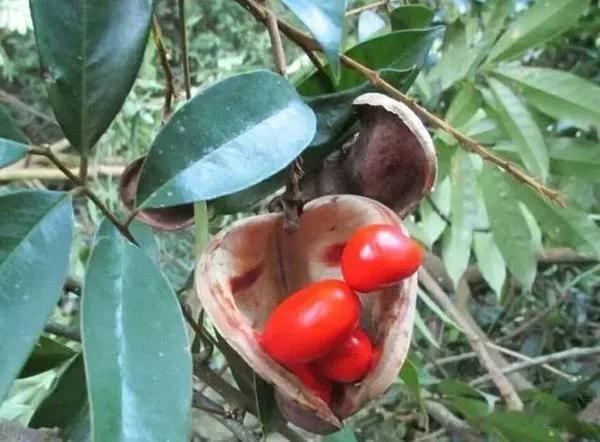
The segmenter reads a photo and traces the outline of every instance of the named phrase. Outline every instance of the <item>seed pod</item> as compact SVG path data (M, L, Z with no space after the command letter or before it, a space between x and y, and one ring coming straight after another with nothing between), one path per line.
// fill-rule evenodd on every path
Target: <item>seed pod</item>
M169 231L179 230L191 226L194 221L194 213L192 203L185 205L177 206L161 209L150 209L140 210L136 216L138 220L158 230ZM146 157L140 157L128 165L121 176L119 184L119 197L128 211L132 212L135 207L135 198L140 174L145 158Z
M330 407L300 382L295 375L273 360L260 346L257 339L271 311L288 295L315 281L341 278L340 258L345 243L357 229L369 224L390 224L402 228L401 220L392 210L369 198L347 195L324 196L307 204L301 217L297 231L291 234L283 232L283 214L266 214L245 219L215 236L198 261L195 276L195 288L197 295L219 332L239 355L264 379L276 387L277 401L283 414L292 422L312 432L330 432L341 426L341 420L355 412L385 391L395 379L408 352L413 325L417 282L416 275L370 295L359 295L361 303L360 327L368 334L378 357L360 383L336 386Z
M321 168L309 174L302 180L301 187L305 198L309 200L323 195L348 193L366 196L379 201L398 212L402 218L413 209L430 191L434 184L437 171L437 162L435 150L432 140L426 128L418 117L408 106L387 96L377 93L369 93L357 97L354 102L361 123L360 130L342 151L336 151L325 160Z

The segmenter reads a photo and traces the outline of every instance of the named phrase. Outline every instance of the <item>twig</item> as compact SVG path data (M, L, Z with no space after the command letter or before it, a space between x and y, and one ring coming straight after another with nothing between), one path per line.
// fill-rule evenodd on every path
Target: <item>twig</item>
M595 347L573 348L563 351L537 357L531 359L527 361L518 362L505 367L501 370L505 374L507 374L541 365L559 361L566 359L576 359L582 357L600 354L600 346ZM490 380L489 375L485 375L473 380L470 384L474 386L482 384Z
M469 352L437 359L435 360L435 364L440 365L444 365L452 363L459 362L477 357L476 352ZM425 366L429 368L436 366L432 363Z
M134 244L139 245L126 226L122 224L93 191L81 181L79 177L63 164L53 151L47 147L33 147L29 149L29 153L35 155L41 155L47 158L66 176L76 185L82 187L82 191L98 208L103 214L121 233L124 236Z
M524 361L531 361L532 358L515 351L509 349L496 344L491 342L486 342L486 345L508 355ZM551 366L547 364L542 364L542 367L550 372L571 382L576 382L576 377L568 374Z
M26 169L16 168L11 168L0 170L0 182L15 181L42 180L57 181L65 180L65 174L55 168L41 167L31 167ZM101 175L111 177L120 176L124 170L125 166L111 165L97 165L90 170L90 175ZM69 167L68 170L75 175L79 174L80 169L75 167Z
M189 63L189 59L187 45L186 27L185 10L185 0L178 0L179 21L180 33L180 41L182 56L182 62L184 81L184 86L186 98L188 101L191 97L191 85Z
M348 17L355 15L360 14L360 13L368 10L377 9L388 4L389 0L382 0L366 5L347 11L345 15Z
M271 43L273 57L276 69L282 76L286 76L286 67L285 54L279 30L277 17L274 12L267 8L266 28L267 27Z
M482 365L486 368L503 398L506 402L509 408L515 410L522 410L523 404L514 387L502 372L489 353L483 339L480 338L469 322L464 316L469 313L460 311L452 302L448 296L431 275L422 267L418 273L419 281L433 298L434 297L440 306L453 317L454 320L460 325Z
M446 429L453 433L459 433L465 436L469 436L474 437L479 436L477 432L465 422L455 415L442 404L426 398L423 402L423 406L429 415L438 422Z
M402 93L380 77L377 72L345 55L341 55L341 62L348 67L360 73L375 86L408 106L424 120L452 135L462 147L476 154L501 168L520 181L532 187L537 193L550 199L559 204L563 204L559 192L547 187L535 178L522 171L517 165L500 157L487 149L476 140L462 133L445 120L431 113L419 105L416 100ZM316 50L321 50L317 41L309 35L278 19L279 29L292 41L307 53ZM248 9L256 19L266 24L267 14L267 9L253 0L234 0Z
M165 95L165 100L163 110L163 120L167 120L170 116L172 112L172 100L176 95L174 83L174 78L168 59L167 52L162 39L162 34L158 20L155 14L153 15L152 22L152 28L154 40L156 46L159 54L159 58L161 66L165 75L166 82Z
M88 174L88 168L89 160L87 156L86 155L82 155L81 157L81 161L79 167L79 179L82 184L85 184L87 180Z
M53 322L50 322L45 325L44 330L45 332L49 333L69 339L77 342L81 342L81 334L78 327L72 327L57 323Z

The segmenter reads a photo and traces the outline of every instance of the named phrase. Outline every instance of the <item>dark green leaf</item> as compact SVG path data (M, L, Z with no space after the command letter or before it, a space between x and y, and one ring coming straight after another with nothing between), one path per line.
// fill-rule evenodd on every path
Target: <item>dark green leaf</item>
M18 126L7 110L4 106L0 104L0 138L4 138L25 144L29 143L25 135Z
M528 186L521 185L511 178L511 185L513 193L525 204L535 217L545 233L556 241L568 244L579 252L600 258L600 229L586 213L571 207L561 207L540 197Z
M129 228L132 235L139 245L145 252L150 257L155 261L158 262L159 256L158 245L152 229L145 224L135 220L130 223ZM122 235L110 220L104 218L99 225L94 238L94 245L104 238L118 238Z
M476 176L474 167L468 153L461 149L457 149L452 159L451 178L451 226L444 236L442 247L442 254L445 266L455 286L469 264L472 235L478 215Z
M25 156L27 155L28 146L24 144L4 138L0 138L0 168L7 166L14 163Z
M493 238L500 251L510 271L521 284L527 289L531 287L536 274L536 259L534 246L531 233L524 215L512 193L509 179L504 172L500 171L497 167L484 164L480 177L480 181Z
M158 435L164 440L185 440L188 433L188 422L192 388L192 366L185 326L176 296L155 263L140 249L119 236L100 239L92 251L85 280L82 308L82 335L94 441L120 441L136 439L150 439Z
M376 37L361 43L348 50L345 54L350 57L374 70L387 68L403 70L416 68L415 75L423 64L426 58L434 38L438 35L441 28L437 27L425 29L398 31ZM316 71L298 85L298 90L302 95L309 96L319 95L354 88L367 82L364 76L349 68L342 66L339 84L334 88L329 76Z
M92 148L116 116L133 84L141 63L149 32L153 0L68 0L57 2L42 0L31 0L31 9L40 60L50 99L57 119L70 143L84 155Z
M430 26L434 16L434 11L426 6L418 5L405 5L395 8L390 14L390 19L393 30L413 29L424 28Z
M343 429L331 434L327 435L322 438L322 442L358 442L354 432L351 427L345 426Z
M239 388L246 397L254 397L255 393L254 378L255 374L248 364L244 360L227 342L217 331L217 346L226 359L233 376Z
M559 442L563 440L560 436L560 432L557 428L550 425L548 417L517 411L508 411L504 412L498 411L489 414L481 419L480 426L487 431L499 431L502 436L508 441L547 442Z
M519 65L497 69L494 74L514 85L516 90L531 104L546 114L558 120L569 123L586 130L593 125L600 126L600 87L587 80L567 72L546 68L527 67Z
M253 378L254 401L257 412L257 416L263 427L263 430L266 434L273 431L276 422L281 421L282 417L276 404L273 385L260 378L254 371Z
M487 79L495 98L496 105L495 109L498 114L500 124L504 130L514 143L526 167L543 181L547 178L549 166L549 161L544 139L540 130L529 111L513 91L503 84L496 80L492 79Z
M74 425L79 425L78 421L82 416L86 414L87 404L87 395L85 374L83 357L81 353L70 361L61 372L47 396L39 405L29 423L29 426L33 428L59 428L68 434Z
M411 360L408 357L405 361L399 374L399 377L408 388L417 400L421 401L421 391L417 369Z
M361 13L358 18L358 41L361 42L366 40L374 35L386 27L386 23L377 13L373 11L368 10Z
M315 116L311 109L302 101L293 88L284 78L268 71L256 71L228 78L199 93L175 113L156 138L147 157L140 178L138 189L138 206L161 207L213 199L239 191L261 182L287 166L309 144L315 133Z
M597 170L600 170L600 144L578 138L559 137L546 140L550 150L550 157L551 161L550 166L552 173L557 175L570 176L596 182L600 181L600 175Z
M483 400L462 396L457 396L445 401L451 409L459 413L467 419L469 423L476 424L481 418L489 413L489 405Z
M482 104L482 96L472 83L466 82L460 87L446 113L446 119L456 127L462 127L473 117Z
M73 214L70 197L65 193L44 191L22 191L0 196L0 211L2 218L0 225L0 318L0 361L0 400L4 397L12 381L16 377L35 345L47 319L50 315L62 292L62 286L68 274L70 249L73 231Z
M589 0L545 0L535 2L532 6L520 14L504 33L492 49L488 61L499 61L517 56L527 49L537 46L556 37L573 26L589 4Z
M75 355L75 351L70 348L42 335L25 365L21 370L19 377L26 377L35 375L54 368L69 359Z
M334 76L337 78L340 68L339 55L343 37L343 29L344 25L347 0L281 0L298 18L308 29L320 44L324 51L333 70Z

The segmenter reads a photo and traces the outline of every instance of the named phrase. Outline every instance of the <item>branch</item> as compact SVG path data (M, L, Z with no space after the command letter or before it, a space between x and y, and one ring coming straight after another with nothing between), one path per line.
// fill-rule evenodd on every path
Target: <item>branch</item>
M600 354L600 346L595 347L573 348L563 351L541 356L525 361L515 363L503 368L502 373L507 374L538 366L544 364L560 361L566 359L573 359ZM489 375L484 375L472 381L470 384L474 386L482 384L490 380Z
M169 64L167 52L162 39L162 33L156 15L153 15L152 20L152 30L154 41L158 51L160 63L166 78L165 99L163 110L163 120L167 120L170 116L172 112L172 100L176 95L173 74Z
M423 402L423 406L429 415L445 428L452 433L458 433L464 436L468 440L480 440L481 435L466 423L455 415L443 405L437 402L426 399Z
M385 6L389 3L389 0L382 0L366 5L347 11L345 15L348 17L355 15L360 14L360 13L368 10L377 9L380 7Z
M180 33L180 42L182 54L182 63L184 79L184 85L186 97L189 100L191 97L191 85L190 76L189 61L187 43L186 29L185 10L185 0L178 0L179 21Z
M517 410L522 410L523 404L515 389L495 362L489 353L484 340L480 338L469 322L465 317L466 313L459 310L452 302L448 296L431 275L422 267L418 272L419 281L429 293L444 310L450 314L457 323L463 330L472 347L481 363L489 373L491 378L510 409Z
M74 327L68 326L54 322L50 322L45 325L44 330L46 332L72 340L72 341L81 342L81 335L80 331L78 327Z
M17 181L25 181L35 179L53 181L60 181L66 178L64 173L54 168L42 167L31 167L26 169L9 168L0 171L0 182ZM89 174L93 176L101 175L111 177L120 176L124 170L125 166L113 165L98 165L90 169ZM78 174L81 169L69 166L68 170L74 175Z
M537 193L558 203L563 204L558 192L545 186L535 178L522 171L517 165L504 159L487 149L476 140L462 133L445 120L431 113L419 105L416 100L402 93L380 77L376 71L345 55L341 55L341 61L345 66L358 72L366 78L375 86L405 104L424 120L438 128L442 129L454 137L463 148L498 166L520 181L532 187ZM300 31L283 21L278 19L279 28L289 39L300 47L308 54L315 50L321 50L317 41L311 36ZM253 0L234 0L238 3L247 8L254 17L266 25L268 10Z

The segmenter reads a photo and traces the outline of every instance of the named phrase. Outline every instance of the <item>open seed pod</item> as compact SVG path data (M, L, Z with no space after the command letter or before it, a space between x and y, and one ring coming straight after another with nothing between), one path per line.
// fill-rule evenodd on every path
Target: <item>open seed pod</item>
M437 160L434 145L427 130L419 118L408 106L385 95L377 93L369 93L357 97L354 102L361 125L360 129L354 141L343 151L336 151L327 158L320 169L306 176L302 183L303 194L309 199L324 195L349 193L366 196L379 201L398 212L403 216L410 212L430 191L434 184L437 171Z
M364 379L360 383L341 385L335 392L331 408L309 390L291 373L264 352L257 339L271 311L287 296L311 283L329 278L342 279L339 261L344 244L359 227L375 223L385 223L402 227L401 219L390 209L378 202L361 196L336 195L318 198L306 205L296 232L291 234L283 232L283 214L267 214L244 219L216 236L199 259L195 275L195 290L203 306L219 332L239 355L264 379L276 386L278 406L288 420L310 431L321 433L335 431L341 424L341 420L357 411L368 402L383 393L394 381L406 357L410 344L414 317L417 281L416 275L376 293L359 294L361 301L361 326L370 337L379 356Z
M194 221L194 212L192 204L157 209L148 209L139 211L136 217L136 219L158 230L171 231L182 229L191 226ZM145 157L140 157L128 165L121 176L119 184L119 196L124 205L130 212L134 210L138 183Z

